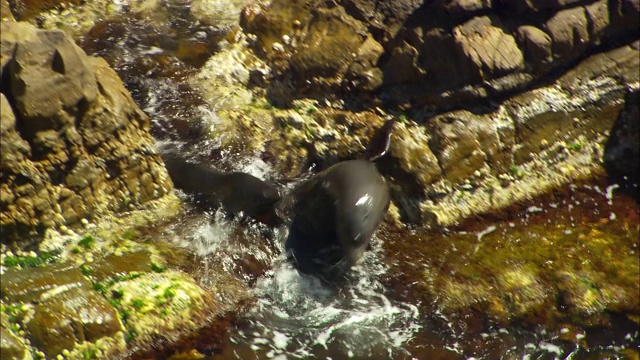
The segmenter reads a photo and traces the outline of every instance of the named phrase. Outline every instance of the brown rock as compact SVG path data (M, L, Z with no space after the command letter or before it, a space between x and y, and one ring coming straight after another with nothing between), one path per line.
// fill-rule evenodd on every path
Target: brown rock
M55 357L66 349L72 349L76 343L93 342L105 336L112 336L117 332L124 329L118 318L116 309L108 303L106 299L98 293L86 287L67 290L46 299L35 306L35 312L31 321L26 324L26 328L29 333L32 344L38 348L50 357Z
M12 3L14 12L18 20L23 21L32 19L41 12L51 10L61 6L79 5L83 2L80 0L14 0Z
M599 44L609 25L610 21L610 17L607 0L601 0L585 6L586 13L589 23L589 36L592 43Z
M423 70L418 65L419 54L418 50L405 42L401 46L397 46L392 50L390 60L384 65L384 80L385 84L390 84L409 83L414 81L419 76L423 75Z
M460 49L466 58L472 68L473 78L476 82L493 78L512 72L523 69L524 67L524 61L522 53L518 48L512 35L506 32L501 28L495 25L496 21L486 16L475 18L453 29L453 34L456 44Z
M30 359L30 355L29 348L25 344L23 340L18 337L11 331L3 326L0 329L0 357L3 359Z
M546 11L552 9L558 9L566 7L574 3L580 2L582 0L512 0L497 0L498 4L507 9L511 11L518 13L536 13L542 11Z
M552 45L551 38L545 32L538 28L530 25L522 25L517 30L517 39L524 51L525 60L535 68L538 68L543 65L547 64L552 61Z
M304 45L291 57L291 66L297 81L302 84L306 81L318 76L325 77L332 77L338 75L340 71L352 62L352 54L357 52L364 39L358 34L367 32L362 24L344 12L342 8L336 7L331 9L319 9L309 24L309 30L303 41Z
M10 88L18 114L26 123L26 127L31 134L44 129L60 129L63 124L57 123L59 113L65 108L77 108L82 100L86 103L94 101L97 95L97 86L94 74L89 65L85 54L77 45L60 30L42 30L34 33L30 36L22 39L17 43L11 64ZM2 33L16 31L14 27L3 24Z
M13 302L27 302L38 301L43 294L48 291L58 287L71 288L86 286L91 286L75 264L67 263L55 264L46 267L26 268L9 268L3 275L0 281L0 290L2 298L6 301Z
M546 22L545 27L552 40L554 58L560 60L568 60L577 57L589 42L588 22L585 9L582 6L570 9L562 10L557 13Z
M452 14L460 14L472 12L485 9L490 9L492 6L492 0L440 0L442 7L448 12Z
M637 32L640 25L640 0L615 0L610 2L609 7L610 11L612 32L616 33L631 30Z
M101 59L88 57L61 31L39 30L27 23L2 23L2 82L7 85L2 94L2 131L0 172L3 180L3 189L8 191L0 197L0 230L3 234L1 242L17 248L41 237L46 229L63 225L71 227L79 226L79 220L120 211L129 211L149 201L161 198L171 193L172 185L160 159L155 152L153 139L149 133L149 119L137 106L115 72ZM159 174L158 191L141 191L139 184L141 175L149 172ZM60 201L61 190L66 190L64 200Z

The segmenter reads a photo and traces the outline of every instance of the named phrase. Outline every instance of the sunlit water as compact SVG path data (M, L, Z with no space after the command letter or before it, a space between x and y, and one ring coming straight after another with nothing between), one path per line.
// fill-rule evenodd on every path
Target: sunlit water
M437 264L458 251L454 242L431 262L408 250L411 256L398 254L397 239L381 230L374 240L372 249L341 284L328 283L315 277L300 274L285 260L278 230L230 219L221 213L194 212L168 228L169 240L175 245L186 249L194 255L199 281L206 285L209 269L221 269L247 282L256 299L238 313L230 331L230 341L212 358L239 359L353 358L358 359L469 359L477 358L532 359L574 359L589 358L589 351L546 330L542 326L532 329L513 325L506 327L483 324L476 326L467 319L452 319L442 314L438 308L414 292L411 276L445 264ZM182 61L170 47L162 47L157 41L158 34L145 19L130 19L106 25L86 40L85 47L92 53L105 56L119 73L136 100L152 119L152 130L160 145L176 147L194 159L210 158L212 153L225 155L217 141L200 135L218 124L217 114L199 98L197 91L186 85L185 78L197 70L195 64ZM475 248L455 256L471 256L484 250L484 238L501 234L507 237L510 228L525 226L533 219L543 218L547 212L560 208L568 212L587 205L590 200L580 198L532 205L517 219L499 224L490 223L448 233L453 237L466 237ZM614 334L614 330L600 336L593 347L605 358L620 358L617 350L637 347L638 330ZM277 178L268 164L256 155L226 159L232 170L244 171L263 179ZM618 185L591 187L592 194L611 205ZM596 216L614 221L618 214L593 206ZM576 224L569 214L565 232L570 233ZM187 203L190 196L178 193ZM406 232L399 241L411 238ZM191 29L194 37L199 36L197 29ZM516 239L509 239L510 244L517 244ZM556 220L548 217L549 224Z

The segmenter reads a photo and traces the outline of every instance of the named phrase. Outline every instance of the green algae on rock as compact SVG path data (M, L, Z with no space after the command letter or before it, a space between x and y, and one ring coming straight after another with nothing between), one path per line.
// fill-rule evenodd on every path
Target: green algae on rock
M541 209L531 208L523 213L527 220L502 221L483 229L479 223L471 227L472 231L454 232L443 235L420 233L404 239L394 239L385 245L391 260L404 253L408 261L425 264L409 274L409 278L417 282L416 289L429 302L446 314L457 314L477 311L499 323L518 321L533 324L545 323L549 326L564 321L586 327L610 326L609 313L623 314L634 320L640 313L640 301L637 296L640 286L637 281L640 270L637 260L638 244L638 214L626 214L629 199L617 198L612 202L625 203L611 207L604 203L606 198L595 190L585 190L593 196L601 197L599 206L587 197L579 196L569 201L568 210L560 209L558 204ZM581 202L595 213L586 215L570 205ZM568 225L562 222L573 218ZM609 212L620 214L614 217Z

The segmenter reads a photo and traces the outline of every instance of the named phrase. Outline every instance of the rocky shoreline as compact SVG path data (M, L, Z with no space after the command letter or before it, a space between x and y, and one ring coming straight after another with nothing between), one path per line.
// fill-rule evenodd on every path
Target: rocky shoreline
M123 11L134 17L154 19L155 32L172 34L186 19L200 26L191 30L201 38L162 43L150 37L148 46L172 50L178 59L148 56L152 61L173 66L166 76L178 75L217 116L215 126L190 122L202 141L211 140L238 156L259 156L285 178L301 172L308 158L309 146L327 164L364 157L367 145L384 122L392 117L397 123L388 155L376 163L391 189L392 204L384 225L389 259L409 251L432 267L419 274L394 268L394 276L410 278L424 302L440 299L433 307L460 317L475 311L503 324L517 318L534 324L555 319L554 294L564 297L577 327L607 324L604 314L615 311L636 322L640 305L630 297L638 284L626 284L637 270L630 253L606 253L612 267L606 277L572 263L555 272L544 271L539 259L507 252L497 233L486 237L487 244L502 249L495 257L509 261L518 255L525 265L508 267L487 260L494 255L482 253L473 266L459 264L453 277L432 255L431 235L411 237L412 251L392 235L412 226L428 232L456 225L470 218L494 214L578 182L596 181L606 174L626 183L638 184L640 63L637 1L562 1L558 2L498 1L339 1L299 3L277 0L266 6L234 0L222 16L204 1L144 1L137 3L55 1L44 7L2 0L2 182L0 186L2 245L2 358L128 358L161 351L205 331L223 337L224 318L250 297L249 284L220 269L213 269L209 283L171 259L184 249L136 236L139 228L180 218L184 213L149 133L150 119L133 100L110 63L87 55L76 45L105 33L117 37L119 27L108 27ZM628 216L628 233L608 236L592 228L567 237L559 230L548 234L569 250L571 241L587 241L592 252L632 248L635 216ZM462 237L449 240L464 250L467 240Z

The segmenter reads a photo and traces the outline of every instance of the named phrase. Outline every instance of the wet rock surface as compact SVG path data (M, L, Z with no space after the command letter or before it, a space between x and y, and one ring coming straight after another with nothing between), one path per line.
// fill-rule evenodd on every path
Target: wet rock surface
M416 301L424 327L406 347L412 356L422 358L519 357L517 338L554 343L578 356L634 356L638 312L637 291L637 202L610 197L617 186L597 180L605 170L631 183L630 192L637 192L637 163L638 7L634 1L439 1L435 2L403 1L272 2L269 6L250 4L240 12L241 31L202 2L145 2L124 10L124 18L105 16L96 24L96 14L114 14L106 8L95 12L97 3L41 15L40 26L67 28L90 53L103 55L120 74L145 110L153 112L156 100L164 104L154 115L156 135L186 141L185 152L236 170L236 159L257 155L285 178L304 172L307 158L317 155L325 165L366 156L366 145L389 117L398 121L388 155L375 163L390 187L392 206L378 236L391 272L382 279L395 299ZM124 330L94 342L74 343L71 354L171 355L174 351L198 357L190 350L228 347L221 357L259 356L252 343L230 345L218 327L212 332L216 341L190 347L180 340L197 333L206 319L234 307L247 296L245 287L270 278L271 260L257 255L274 251L263 238L234 227L232 241L202 251L202 226L188 224L175 236L202 254L184 257L173 248L163 261L150 249L113 250L104 244L86 251L77 239L67 252L82 275L70 268L70 291L86 297L87 283L114 308ZM15 337L7 351L35 350L22 324L34 306L3 302L3 314L15 314L1 328ZM21 117L5 110L12 97L3 98L2 130L16 150L7 163L19 164L34 148L7 127ZM588 197L558 192L584 179L603 204L593 206ZM580 208L596 217L580 220L579 214L559 215L547 207ZM62 147L50 132L38 136L38 146ZM66 289L63 276L60 283L32 296L36 298ZM70 178L80 188L86 175L98 177L86 168ZM215 116L200 118L202 105L215 110ZM406 223L432 228L411 232L403 227ZM222 40L214 24L231 27ZM543 357L553 353L529 349L523 353ZM151 86L133 68L155 77ZM513 203L532 205L524 211L512 209ZM332 344L326 354L345 355ZM228 5L235 15L245 2ZM530 198L547 193L539 204ZM96 144L111 141L105 137L94 140ZM478 224L463 222L479 216ZM2 201L13 202L2 190ZM225 329L237 326L218 322ZM151 91L160 83L164 91ZM259 249L248 257L246 249Z
M2 185L1 222L4 245L22 247L31 240L41 239L46 229L55 229L62 226L77 227L81 219L92 220L104 215L133 210L160 198L173 196L172 186L149 134L149 119L135 104L117 76L102 59L88 57L64 32L57 30L39 30L27 23L2 23Z

